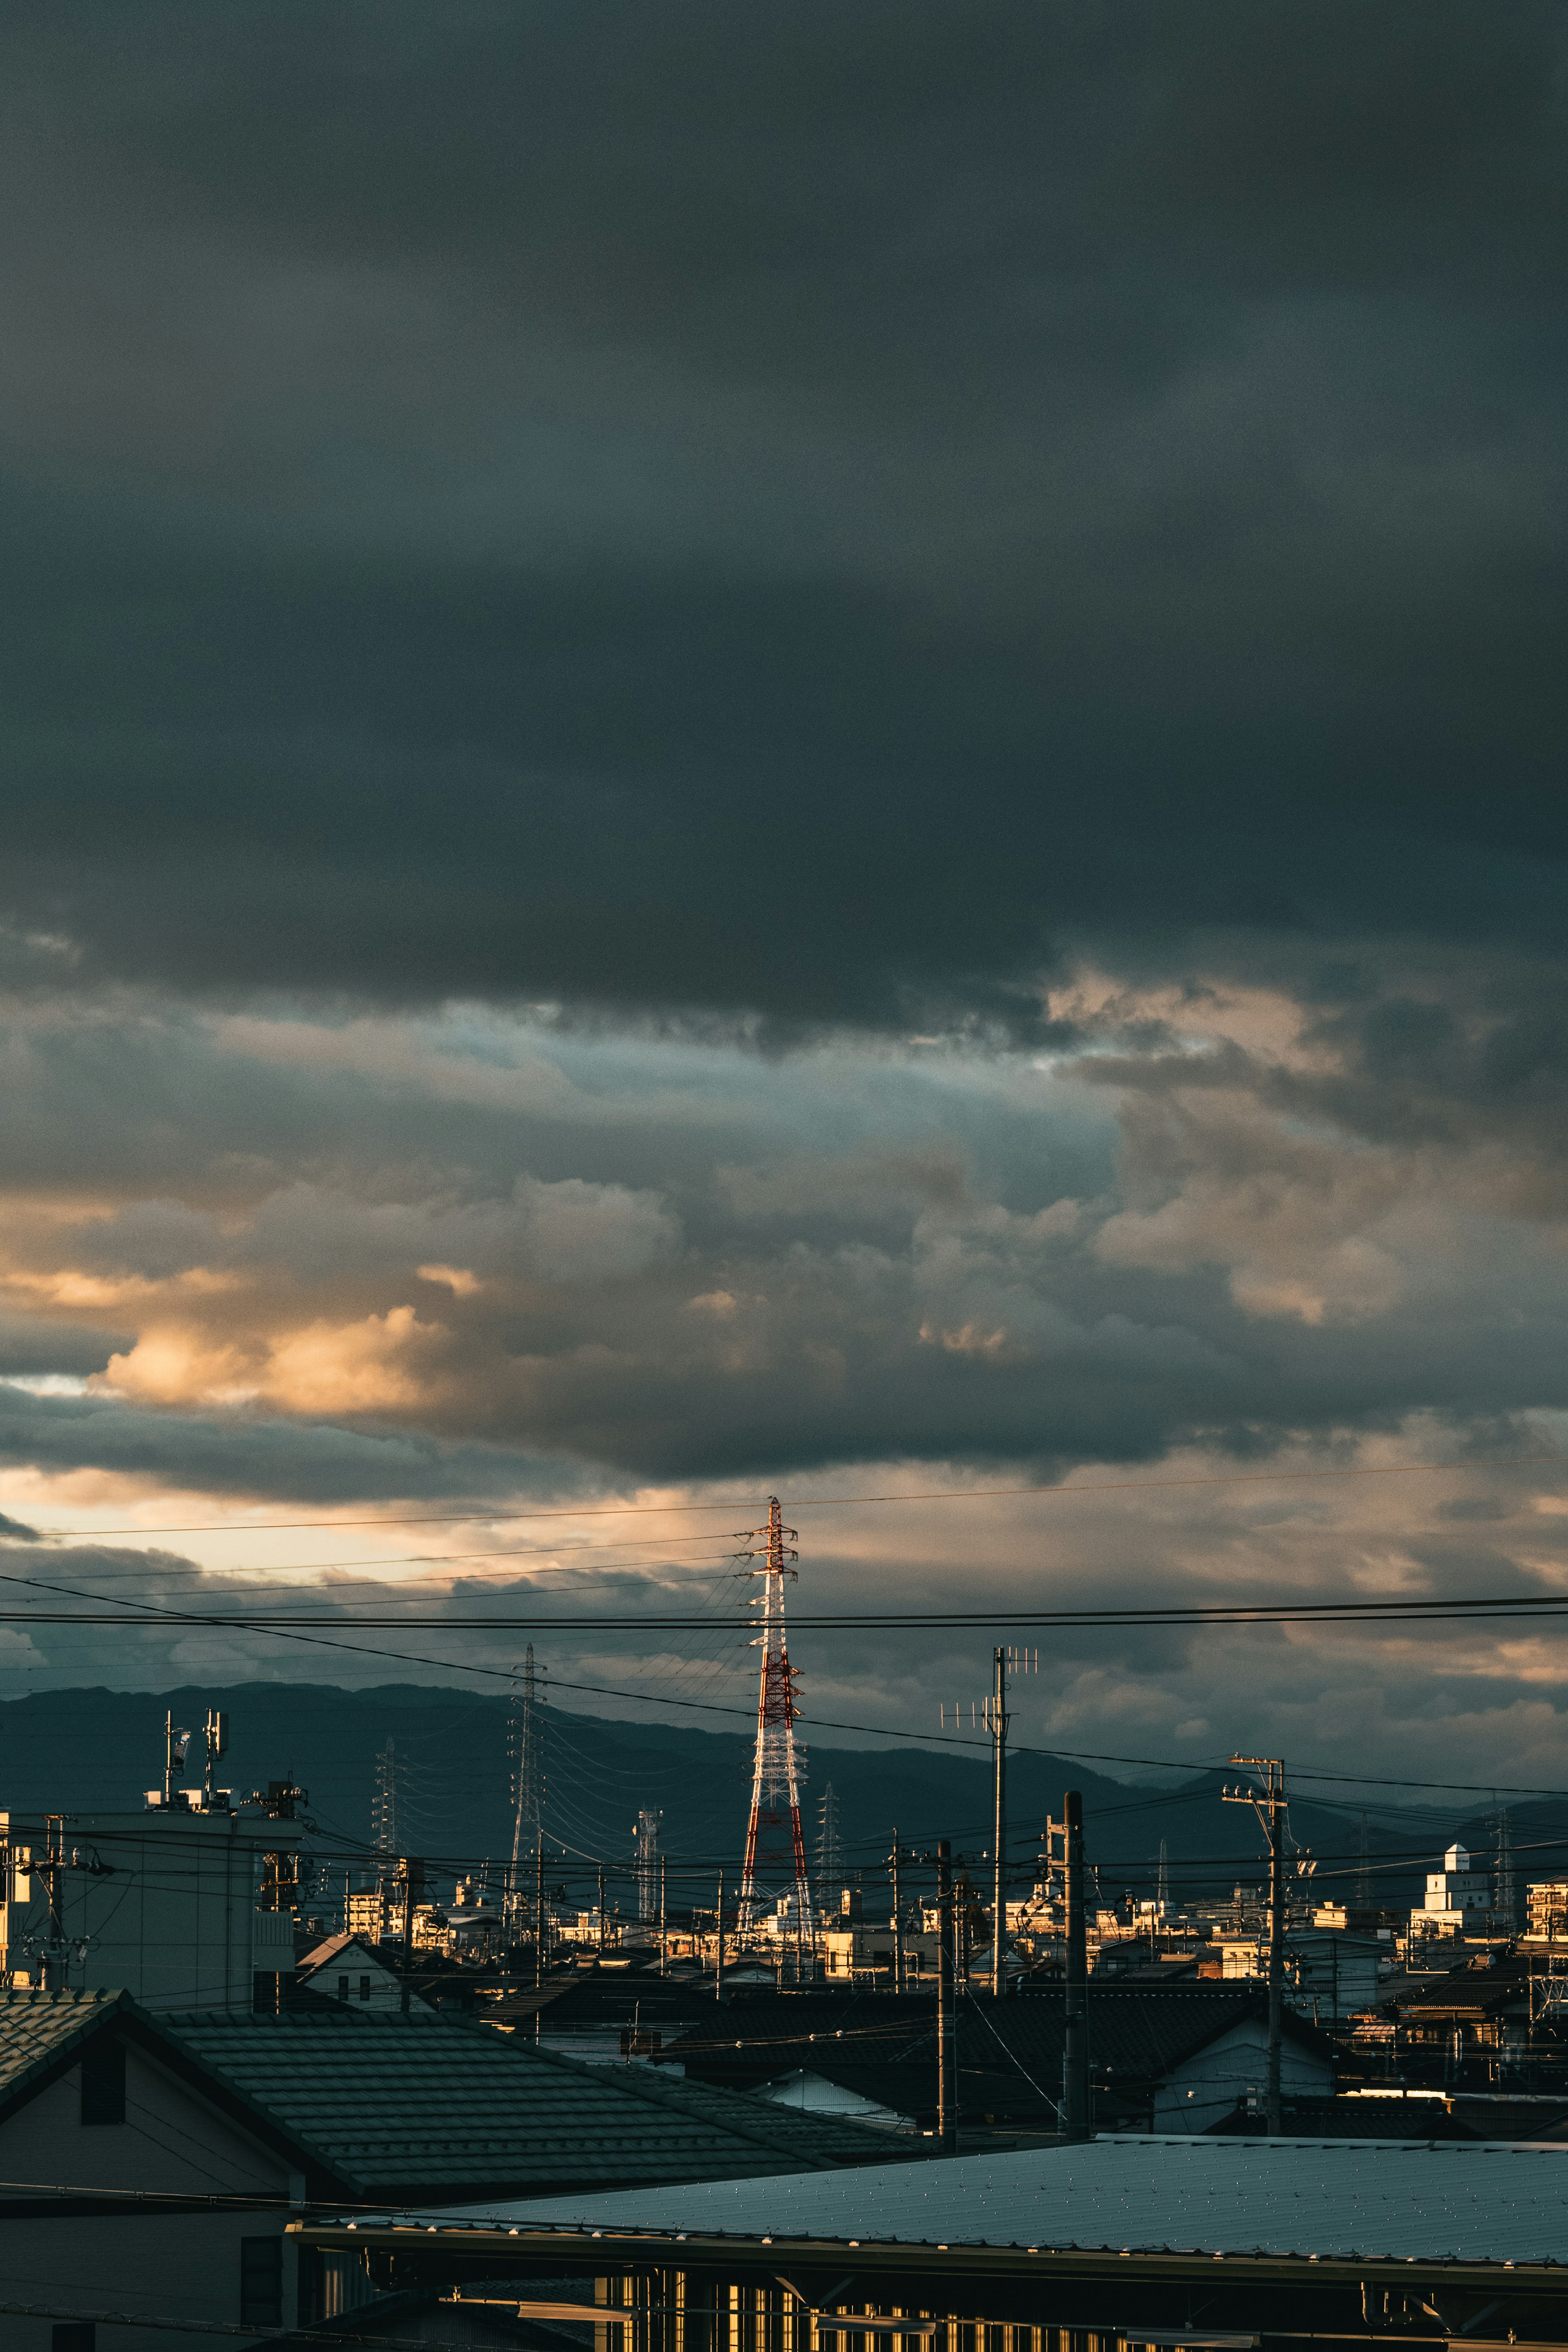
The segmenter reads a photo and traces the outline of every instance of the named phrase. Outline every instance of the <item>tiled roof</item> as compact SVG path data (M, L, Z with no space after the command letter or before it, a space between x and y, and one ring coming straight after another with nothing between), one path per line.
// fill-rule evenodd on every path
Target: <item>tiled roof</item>
M0 1995L0 2106L24 2093L37 2077L64 2057L125 2002L125 1995L112 1990L42 1992L23 1990Z
M322 2172L357 2195L428 2195L506 2187L515 2195L573 2186L672 2182L888 2160L886 2135L838 2119L792 2116L725 2091L653 2076L645 2067L594 2067L526 2048L492 2029L415 2012L408 2017L377 2018L335 2009L268 2016L201 2011L159 2019L160 2029L292 2138Z

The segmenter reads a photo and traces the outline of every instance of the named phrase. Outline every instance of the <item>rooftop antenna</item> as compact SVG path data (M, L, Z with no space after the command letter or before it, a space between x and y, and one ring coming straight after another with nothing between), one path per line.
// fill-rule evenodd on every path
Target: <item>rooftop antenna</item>
M176 1783L183 1783L192 1733L183 1728L178 1729L173 1726L172 1713L166 1713L166 1755L163 1788L163 1804L168 1808L175 1803Z
M215 1792L214 1784L216 1768L227 1752L228 1739L228 1718L225 1711L208 1709L204 1729L205 1760L204 1778L204 1803L209 1810L213 1807Z
M779 1497L769 1496L767 1528L747 1531L746 1540L760 1549L740 1552L738 1559L761 1561L749 1571L763 1580L751 1604L761 1608L761 1630L751 1644L762 1650L753 1783L737 1925L742 1935L755 1928L765 1897L764 1876L790 1876L793 1885L793 1916L798 1972L802 1952L814 1949L815 1930L801 1822L800 1790L802 1778L793 1733L796 1716L795 1674L788 1660L783 1590L784 1579L796 1580L797 1531L783 1525Z

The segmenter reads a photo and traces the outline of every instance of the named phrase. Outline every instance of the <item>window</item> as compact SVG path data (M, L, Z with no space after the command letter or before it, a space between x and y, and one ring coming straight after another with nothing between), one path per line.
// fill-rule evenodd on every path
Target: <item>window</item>
M125 2120L125 2054L123 2045L110 2033L100 2032L83 2052L79 2075L80 2091L79 2121L82 2126L121 2125Z
M282 2293L283 2241L280 2235L267 2237L248 2237L241 2240L240 2324L248 2326L281 2327L283 2324Z
M369 1974L361 1976L359 1996L361 2002L370 2002L371 1996L371 1979Z
M91 2322L56 2323L51 2331L51 2352L95 2352L95 2325Z
M347 2001L350 1998L350 1978L346 1975L340 1975L338 1981L338 1998L341 2000Z

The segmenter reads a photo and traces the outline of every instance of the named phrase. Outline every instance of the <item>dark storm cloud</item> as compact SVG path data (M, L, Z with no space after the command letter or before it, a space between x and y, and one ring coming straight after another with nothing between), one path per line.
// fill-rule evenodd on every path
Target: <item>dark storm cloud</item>
M12 510L4 607L8 908L48 982L106 975L437 998L455 992L755 1011L788 1022L1038 1018L1025 983L1092 943L1145 969L1184 970L1202 932L1257 969L1284 940L1556 940L1567 822L1556 780L1563 625L1561 20L1546 9L1316 5L1271 22L1243 7L718 9L677 9L162 10L15 19L6 247L26 356L0 384Z

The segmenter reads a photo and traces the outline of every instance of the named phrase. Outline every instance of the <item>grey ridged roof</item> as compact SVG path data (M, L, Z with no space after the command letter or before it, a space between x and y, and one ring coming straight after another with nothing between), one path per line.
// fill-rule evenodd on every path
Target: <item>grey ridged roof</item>
M38 2074L124 2005L124 1996L116 1991L21 1991L0 1994L0 2102L20 2095Z
M543 2199L465 2216L533 2228L550 2223L595 2230L643 2229L672 2233L1030 2248L1473 2261L1568 2261L1568 2147L1484 2142L1432 2147L1393 2143L1194 2138L1103 2137L1091 2144L807 2176L799 2174L584 2199Z
M517 2192L575 2180L602 2184L679 2180L882 2158L887 2136L839 2117L792 2116L737 2095L655 2076L645 2067L591 2066L541 2052L486 2026L445 2020L416 2009L409 2017L376 2017L334 2007L275 2016L211 2011L159 2017L158 2030L226 2084L339 2181L368 2196L483 2193L486 2182Z

